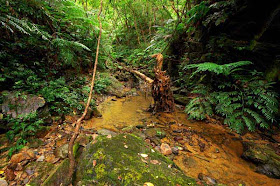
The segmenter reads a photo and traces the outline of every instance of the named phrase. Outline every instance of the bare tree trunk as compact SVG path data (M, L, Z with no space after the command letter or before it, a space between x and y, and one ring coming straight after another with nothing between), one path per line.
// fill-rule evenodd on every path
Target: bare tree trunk
M76 121L76 125L74 133L70 140L69 145L68 152L68 156L70 160L69 176L70 182L71 184L73 173L74 175L75 167L75 158L73 153L73 149L74 143L76 139L80 132L81 123L84 119L87 113L92 97L95 79L96 72L98 61L99 50L100 42L102 31L102 26L100 18L100 15L102 11L102 0L101 0L100 9L98 14L99 28L100 28L97 46L95 62L93 71L92 78L90 91L88 99L83 115Z

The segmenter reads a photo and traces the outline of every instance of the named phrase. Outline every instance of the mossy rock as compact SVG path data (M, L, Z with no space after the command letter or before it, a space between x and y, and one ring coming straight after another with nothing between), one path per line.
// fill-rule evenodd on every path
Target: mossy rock
M42 186L46 186L61 185L68 185L69 180L67 176L69 169L69 159L65 159L57 166L51 172L48 178L43 182Z
M106 93L120 98L126 96L126 93L124 89L125 87L121 82L109 73L103 72L105 73L99 73L99 76L105 78L103 79L108 79L110 81L110 85L106 86L105 90L103 91Z
M121 134L111 138L103 136L99 136L96 143L92 144L93 143L88 144L85 149L79 160L76 176L76 182L85 185L142 185L146 182L152 182L155 186L166 185L196 185L196 181L193 179L188 177L182 173L182 171L176 168L168 168L172 165L174 165L172 161L158 152L151 151L151 148L140 138L131 134ZM146 159L141 156L141 154L149 155ZM96 161L95 167L93 164Z
M247 160L251 161L257 165L257 167L256 171L260 173L264 174L270 177L276 178L280 178L280 156L276 154L274 150L267 145L263 144L245 143L244 142L244 147L245 149L243 154L242 155L243 158Z
M34 186L40 185L44 186L63 185L67 185L69 180L68 180L67 176L69 169L69 160L65 158L60 164L56 165L50 164L52 163L42 162L33 162L29 165L27 167L25 170L29 169L33 171L35 176L30 180L29 185Z
M26 172L33 172L35 176L32 177L29 183L29 185L33 186L40 185L47 179L50 174L50 171L56 166L52 164L47 162L32 162L23 170Z

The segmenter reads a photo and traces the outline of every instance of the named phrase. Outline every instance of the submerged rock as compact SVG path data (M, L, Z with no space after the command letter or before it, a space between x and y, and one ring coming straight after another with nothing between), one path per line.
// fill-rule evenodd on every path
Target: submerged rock
M252 162L256 164L258 166L257 167L256 171L262 174L264 174L270 177L275 178L280 178L280 156L276 154L274 150L268 146L264 144L246 143L244 143L244 151L242 155L243 158Z
M85 149L85 150L79 159L77 170L76 181L83 185L142 185L148 182L152 183L155 185L196 185L195 180L186 176L179 170L175 168L168 168L173 162L158 152L152 152L150 147L140 138L130 134L121 134L109 139L105 137L99 136L95 144L88 144ZM145 154L145 159L140 155ZM149 162L156 162L160 162L155 164Z

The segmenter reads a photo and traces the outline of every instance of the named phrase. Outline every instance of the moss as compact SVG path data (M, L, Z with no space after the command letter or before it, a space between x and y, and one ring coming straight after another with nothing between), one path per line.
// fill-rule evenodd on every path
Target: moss
M42 186L46 186L61 185L67 185L67 184L69 180L66 176L69 170L69 159L65 159L57 166L56 167L56 168L52 170L48 178L43 182Z
M127 134L125 135L118 135L110 139L100 136L96 144L90 144L86 147L84 152L81 157L80 163L78 164L77 175L77 181L82 181L83 184L97 182L97 185L142 185L146 182L150 182L156 185L196 185L195 180L186 176L179 170L175 168L168 168L168 165L173 164L173 162L158 152L152 152L150 147L140 138L134 135ZM158 160L161 164L154 164L150 163L150 160ZM148 159L144 159L139 155L142 153L148 155ZM95 168L92 164L93 160L97 161Z
M34 186L41 185L48 177L51 171L54 167L54 165L50 163L44 162L31 162L25 169L24 171L29 170L27 169L32 170L36 173L36 177L32 177L29 183L29 185Z
M77 153L79 148L79 143L75 143L73 147L73 153L74 157L77 157Z

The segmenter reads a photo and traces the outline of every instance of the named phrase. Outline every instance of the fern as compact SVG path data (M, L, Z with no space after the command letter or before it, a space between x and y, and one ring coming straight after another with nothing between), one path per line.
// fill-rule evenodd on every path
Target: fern
M216 73L214 74L220 75L218 74L227 75L225 76L232 74L230 73L236 72L244 69L240 68L236 68L238 67L242 67L243 66L252 64L252 62L248 61L241 61L237 62L228 64L220 65L215 63L207 62L199 64L194 64L188 65L187 64L186 69L191 69L196 68L196 71L192 73L191 77L192 77L198 73L201 72L207 72L205 71Z
M188 65L187 69L197 68L195 72L192 73L192 77L200 72L208 72L215 76L220 75L225 76L221 78L216 78L219 82L213 82L213 79L209 78L204 78L208 80L204 85L198 85L192 92L199 95L187 105L185 110L190 119L202 120L206 118L205 115L209 113L219 115L225 118L224 123L230 126L230 128L235 130L240 134L246 127L249 131L253 131L258 127L268 129L275 120L279 105L276 93L272 89L272 84L262 80L260 73L258 76L252 75L256 73L242 74L243 71L242 66L252 64L248 61L241 61L239 62L222 65L211 63L207 63ZM206 108L211 108L212 112L206 112ZM225 77L231 75L232 81ZM210 81L210 84L206 84ZM214 85L218 83L218 86Z

